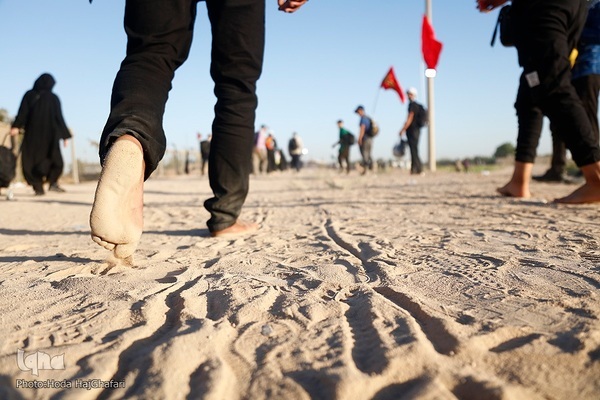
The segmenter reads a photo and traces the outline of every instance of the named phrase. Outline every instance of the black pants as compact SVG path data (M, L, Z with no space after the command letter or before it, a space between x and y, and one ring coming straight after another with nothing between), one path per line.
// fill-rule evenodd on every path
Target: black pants
M587 15L586 0L515 0L513 4L514 17L516 32L516 44L520 64L523 68L520 84L515 105L519 126L516 154L516 161L530 163L534 161L542 127L543 117L547 116L571 152L577 165L582 166L600 161L600 149L596 143L590 121L571 81L569 56L579 37Z
M592 126L593 131L596 143L598 143L600 137L600 133L597 113L598 111L598 95L600 92L600 75L592 74L591 75L583 76L573 80L572 83L581 101ZM565 173L566 161L566 145L560 138L560 134L556 131L556 127L551 124L552 140L553 150L550 170L559 175Z
M37 144L34 143L35 137L34 140L28 140L24 143L21 161L23 174L26 181L34 188L35 192L44 193L43 185L45 181L54 186L62 175L64 167L64 163L60 148L60 143L56 141L50 144L50 148L48 156L40 160L34 156L36 155L29 149Z
M407 140L411 156L411 174L420 174L423 169L421 160L419 156L418 150L420 135L420 128L411 128L409 127L406 132Z
M209 178L214 197L204 203L211 216L207 223L211 231L221 230L235 224L248 193L254 132L255 112L257 106L256 83L262 71L264 43L265 0L206 0L208 15L211 23L212 45L210 74L215 84L214 90L217 100L212 130L213 134L209 159ZM111 101L111 112L101 137L100 156L103 160L115 139L125 134L132 134L142 144L146 166L145 179L155 170L166 149L166 140L162 125L165 107L175 70L187 59L191 44L198 0L173 0L169 1L127 0L125 10L125 29L128 37L127 54L115 79Z
M301 156L300 154L291 154L291 167L297 171L300 171L301 167L302 167Z
M273 149L267 149L267 173L274 172L277 168L275 156L275 150Z

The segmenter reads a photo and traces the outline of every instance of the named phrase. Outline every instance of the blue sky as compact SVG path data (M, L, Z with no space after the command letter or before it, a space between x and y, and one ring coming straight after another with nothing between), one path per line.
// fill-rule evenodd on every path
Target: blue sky
M312 159L330 161L335 153L331 146L337 139L336 120L343 119L348 130L357 131L358 117L353 111L359 103L380 123L381 131L374 144L374 156L389 158L407 113L407 104L402 104L395 92L378 88L391 65L404 89L413 86L419 90L419 101L426 104L424 69L420 48L421 19L425 11L425 0L312 0L294 15L277 12L276 0L267 0L267 39L264 71L258 85L259 105L256 124L268 124L283 148L294 131L302 137ZM87 0L0 0L0 35L3 39L2 78L0 82L0 106L14 116L24 93L41 73L50 72L56 79L55 93L61 98L65 119L75 136L78 157L94 161L97 152L88 142L98 138L108 114L112 82L124 55L126 40L122 25L124 0L95 0L91 6ZM489 47L497 13L481 14L475 8L475 1L433 1L433 25L438 39L444 44L435 81L436 153L438 159L492 154L501 143L515 141L517 125L513 106L520 72L514 48ZM212 122L214 99L209 73L210 31L204 3L199 3L195 36L190 58L176 73L164 120L169 148L197 149L196 132L208 133ZM551 153L550 134L545 129L538 153ZM420 145L422 158L427 159L427 132L424 128ZM352 157L358 159L358 149L354 145Z

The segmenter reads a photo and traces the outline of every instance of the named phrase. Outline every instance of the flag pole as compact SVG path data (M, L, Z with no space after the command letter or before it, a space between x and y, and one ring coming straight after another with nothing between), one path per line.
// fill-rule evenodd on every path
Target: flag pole
M381 90L380 86L377 90L376 94L373 108L371 114L373 117L375 114L375 112L378 101L378 98Z
M428 125L428 162L430 171L435 173L436 169L435 135L435 113L434 90L434 77L427 77L428 109L429 122ZM431 0L426 0L426 15L432 25L432 9Z

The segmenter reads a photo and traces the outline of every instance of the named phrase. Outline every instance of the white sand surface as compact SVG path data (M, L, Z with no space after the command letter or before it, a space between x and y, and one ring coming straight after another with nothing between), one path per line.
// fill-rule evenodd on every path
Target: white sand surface
M571 206L551 204L551 199L569 194L575 186L533 183L531 201L497 197L494 189L509 180L510 168L485 174L440 172L411 178L404 170L364 176L313 169L251 178L251 191L241 216L262 225L255 235L234 239L210 238L204 223L209 217L201 203L211 195L207 180L194 176L149 180L145 187L145 226L133 266L120 265L90 239L88 221L95 184L64 185L68 192L34 197L30 188L16 189L14 202L0 200L0 399L375 399L535 399L596 400L600 398L600 205ZM30 388L34 386L110 385L118 388Z

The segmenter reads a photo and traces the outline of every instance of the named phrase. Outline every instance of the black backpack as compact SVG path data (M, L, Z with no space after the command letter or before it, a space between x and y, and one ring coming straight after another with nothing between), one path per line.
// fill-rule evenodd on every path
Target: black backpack
M356 138L353 133L348 133L342 136L342 137L345 143L346 144L350 146L355 144L356 140Z
M415 122L420 129L428 124L428 112L423 105L422 105L418 103L417 102L418 110L415 116Z
M294 151L298 149L298 144L296 140L296 138L291 138L288 144L288 148L289 152Z

